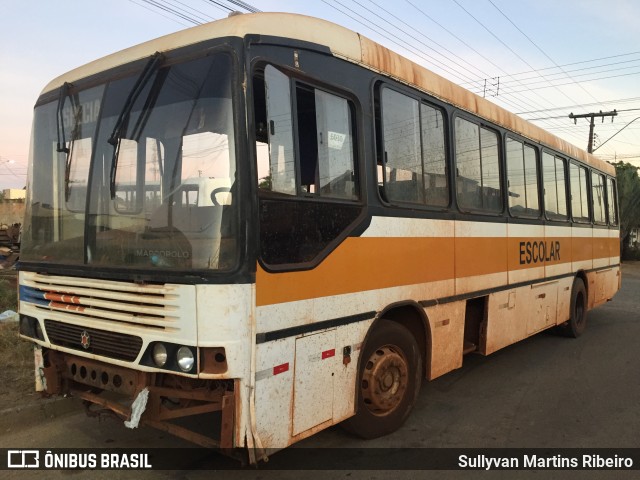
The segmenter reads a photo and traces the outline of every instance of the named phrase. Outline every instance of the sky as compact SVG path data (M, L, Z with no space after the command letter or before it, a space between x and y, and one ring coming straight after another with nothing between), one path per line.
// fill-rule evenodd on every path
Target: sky
M417 0L280 0L253 0L245 2L262 11L286 11L320 17L352 29L374 40L586 150L589 128L587 119L570 120L567 115L617 111L616 117L596 118L595 154L608 161L621 160L640 165L640 2L635 0ZM25 187L33 107L43 87L60 74L118 50L204 22L227 17L230 0L24 0L19 2L0 0L3 11L0 32L0 189Z

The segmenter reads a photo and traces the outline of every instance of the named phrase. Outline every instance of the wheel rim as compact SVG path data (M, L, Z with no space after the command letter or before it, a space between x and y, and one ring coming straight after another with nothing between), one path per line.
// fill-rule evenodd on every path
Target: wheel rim
M368 409L374 414L380 416L388 415L396 409L403 399L408 386L408 364L404 356L392 346L387 345L374 351L369 358L365 367L361 383L361 389L364 402Z

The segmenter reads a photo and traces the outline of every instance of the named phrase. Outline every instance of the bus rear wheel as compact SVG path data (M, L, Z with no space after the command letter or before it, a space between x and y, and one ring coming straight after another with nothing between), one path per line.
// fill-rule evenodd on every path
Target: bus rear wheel
M362 354L357 387L358 391L356 415L343 422L344 429L363 438L375 438L386 435L398 429L405 422L417 400L422 378L422 360L416 340L408 330L398 323L385 319L381 319L370 334Z
M572 289L570 305L570 316L569 320L560 326L562 334L568 337L575 338L579 337L586 330L587 314L587 294L584 282L581 278L575 278Z

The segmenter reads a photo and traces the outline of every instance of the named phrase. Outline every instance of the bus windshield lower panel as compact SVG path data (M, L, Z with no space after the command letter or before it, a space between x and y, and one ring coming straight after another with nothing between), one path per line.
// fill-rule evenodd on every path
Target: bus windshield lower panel
M23 261L55 264L188 270L194 269L231 270L237 263L237 197L234 193L236 173L232 99L232 62L229 54L218 54L166 67L161 65L141 83L139 74L80 91L66 84L58 101L38 106L35 111L26 214L21 255Z

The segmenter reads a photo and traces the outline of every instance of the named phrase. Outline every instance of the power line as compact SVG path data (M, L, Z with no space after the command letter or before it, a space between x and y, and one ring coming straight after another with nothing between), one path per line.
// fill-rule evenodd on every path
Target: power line
M148 10L152 11L164 17L176 21L184 26L190 26L182 22L185 21L193 25L198 25L218 19L217 18L180 0L137 0L145 4L141 4L133 0L129 0L133 3ZM221 1L215 0L203 0L210 6L228 14L228 13L236 11L235 7L240 7L252 13L260 12L261 11L248 3L240 0L227 0L233 7L227 5ZM161 13L162 11L172 16L171 18Z
M549 83L549 86L554 86L554 82L560 82L564 80L563 78L551 79L547 78L540 80L531 78L521 80L518 82L520 86L525 86L532 90L533 90L532 86L538 85L544 82ZM639 68L640 64L614 69L605 70L597 72L592 72L575 75L574 77L583 77L605 73L631 69L632 68ZM616 77L614 76L607 77L587 78L582 80L583 82ZM511 87L510 82L505 82L503 81L500 83L507 88L518 88L516 87ZM625 75L631 75L640 73L640 69L639 71L632 72ZM556 84L556 86L561 86L568 85L571 83L564 83L560 84ZM576 81L575 78L569 78L575 85ZM527 83L526 80L535 80ZM559 74L551 74L555 76ZM505 86L506 83L509 86ZM596 99L597 102L600 102Z
M189 16L182 13L168 5L162 3L158 0L140 0L145 3L171 14L179 18L189 22L195 25L201 24L202 23Z
M356 0L352 0L369 18L343 3L335 1L341 8L322 0L327 5L405 50L451 75L464 83L477 86L482 79L473 79L469 77L469 70L490 77L483 69L464 59L409 24L375 1L368 1L384 14L376 12ZM632 59L600 65L588 66L568 71L563 66L557 65L543 69L536 70L514 51L510 50L531 68L531 72L537 73L537 77L519 79L523 74L509 74L450 30L428 15L409 0L406 1L414 8L503 73L503 78L510 80L501 83L500 103L509 104L516 110L521 110L527 113L539 113L552 111L558 108L552 106L545 108L537 102L522 96L523 93L535 93L540 87L532 89L532 85L538 85L541 81L530 81L539 78L549 85L541 88L557 88L559 79L553 80L552 76L565 75L576 85L576 80L568 75L576 71L593 72L586 77L616 70L603 67L630 64L640 60ZM174 21L199 24L212 18L203 10L199 10L179 0L142 0L146 5L129 1L145 8L151 6L156 13L173 17ZM250 12L261 11L248 3L240 0L201 0L212 7L227 12L233 11L238 7ZM575 128L557 124L566 116L547 115L528 120L544 122L547 129L567 132L571 138L576 137ZM609 59L627 58L640 52L634 52L572 63L567 65L587 65ZM496 9L537 48L542 50L495 5L491 2ZM409 37L409 39L401 38L399 34ZM472 16L483 28L488 29ZM425 49L433 54L425 54ZM542 75L541 71L550 72ZM562 72L554 72L557 68Z
M223 12L226 15L228 15L229 11L228 7L226 7L224 8L216 4L212 3L208 0L201 0L210 7L212 7L219 11Z
M233 12L234 10L234 9L218 1L214 0L208 0L209 2L210 3L219 7L227 11L228 12Z
M530 68L533 69L533 68L529 63L510 47L499 37L490 29L487 27L465 8L460 4L458 0L451 0L457 5L481 26L492 36L500 43ZM570 97L564 92L558 90L559 94L560 93L574 103L578 103ZM539 75L543 78L543 75Z
M640 66L640 58L636 59L618 62L615 62L607 64L597 65L590 67L584 67L566 71L547 73L544 77L548 79L555 80L550 78L556 76L565 75L569 73L582 72L589 70L601 69L608 66L615 66L617 65L634 63L634 65L623 67L613 68L601 70L594 72L583 73L575 76L585 77L584 76L630 69ZM515 81L516 75L525 75L523 74L515 74L513 75L505 75L501 76L504 83L510 83ZM528 83L529 84L540 83L539 76L533 76L529 77L517 79L521 82L526 82L530 80L537 81ZM512 81L504 80L510 77L514 77ZM546 70L548 69L542 69L539 71Z
M522 115L536 113L541 113L549 111L560 110L567 110L586 107L605 104L609 105L614 104L635 102L640 101L640 97L631 97L626 99L610 100L599 102L576 105L571 106L553 107L547 109L521 112L516 112L517 115ZM618 109L618 112L637 110L633 109L622 110Z
M569 63L558 66L548 67L516 73L504 75L505 78L515 77L521 75L525 75L533 73L541 72L547 70L551 70L562 67L566 67L576 65L587 63L591 63L599 61L628 56L640 54L640 51L639 51L609 56ZM572 71L578 71L586 69L597 68L601 66L607 66L638 61L640 59L633 59L620 62L615 62L592 67L585 67L581 69L570 70Z
M227 0L228 2L236 5L239 6L252 13L258 13L262 11L254 7L246 2L239 0Z
M134 0L128 0L132 3L151 12L161 16L169 20L174 21L179 24L185 27L189 27L191 25L189 25L169 16L165 15L156 9L155 9L143 4L141 4ZM143 1L145 0L141 0L139 1Z
M410 0L404 0L423 16L438 26L451 36L454 38L467 48L495 67L496 69L504 74L508 73L489 58L484 55L479 51L455 33L447 28L416 5ZM528 103L518 95L518 98L521 103ZM510 103L504 99L504 95L501 97L503 102ZM515 96L509 93L505 94L511 97ZM529 100L529 106L533 105ZM538 108L541 106L537 102Z
M460 79L464 78L457 72L440 63L437 59L430 55L422 52L413 46L409 46L409 43L383 27L358 13L343 4L338 0L333 1L343 8L366 21L375 26L375 29L366 24L332 4L325 0L322 0L322 2L362 25L373 30L379 35L396 45L407 50L426 61L437 66L451 75ZM386 34L380 33L380 31L386 32ZM374 14L376 17L380 18L379 16Z
M488 0L495 9L506 19L539 51L557 67L570 79L586 93L592 98L596 101L599 101L581 85L577 82L563 70L561 66L560 68L555 61L543 50L523 31L519 27L499 8L498 8L492 0Z
M490 76L478 68L474 65L439 43L434 40L398 17L388 10L378 4L372 0L368 1L373 4L387 14L391 16L405 26L424 38L430 41L443 50L479 72L486 77ZM444 55L431 47L428 47L438 54L442 56L445 60L450 61L450 58ZM479 79L466 83L479 83ZM464 69L465 67L456 62L454 63Z
M565 83L546 86L537 87L533 88L528 88L521 90L512 91L509 93L520 93L528 91L540 90L548 88L556 88L562 86L573 85L573 81L568 83ZM588 79L588 81L604 80L607 79L618 78L636 75L640 75L640 71L636 72L628 73L626 74L614 75L602 77Z
M512 21L490 0L489 0L496 9L523 35L539 50L561 70L565 76L569 78L573 84L579 86L597 102L600 103L595 97L588 92L573 78L561 67L552 59L527 35ZM498 37L495 35L455 0L453 0L454 2L482 26L521 60L523 61L547 83L551 86L556 88L548 78L546 78L534 69L529 64ZM553 120L559 120L566 117L544 117L540 119L544 121ZM521 93L526 90L519 90L508 93ZM558 90L558 91L571 100L571 98L563 92ZM422 13L433 21L428 15L421 11ZM408 2L415 8L419 10L416 6ZM533 89L528 88L527 91L533 91ZM514 78L514 82L519 79ZM527 85L519 82L523 86ZM616 55L611 57L617 57ZM440 25L443 29L442 25Z
M215 20L215 18L191 6L186 4L179 0L172 0L172 1L181 5L185 7L190 10L196 14L195 17L196 19L205 20L203 21L208 22L214 20ZM192 15L194 15L193 13L188 12L188 10L182 9L180 9Z
M606 140L601 145L597 147L594 151L598 149L608 142L617 135L624 130L630 125L637 120L640 119L640 117L637 117L635 118L629 122L619 130L613 135Z
M372 30L377 34L406 50L424 59L424 57L419 53L415 53L412 43L415 39L410 36L411 40L405 40L401 39L396 35L383 28L382 29L392 35L402 43L399 43L379 31L381 27L371 20L363 16L346 6L337 1L334 3L337 3L350 12L352 12L368 22L368 25L343 10L323 0L323 2L349 18L366 27ZM521 108L528 103L520 97L509 100L503 97L501 102L514 105L519 104L515 108ZM404 29L399 28L388 20L382 19L396 29L404 33L406 33ZM380 15L378 15L365 8L370 13L376 17L381 19ZM453 75L457 78L461 78L461 74L457 72ZM450 70L444 69L446 71L451 74ZM441 65L436 62L437 67ZM528 106L533 106L530 102ZM425 13L420 11L429 18ZM420 10L412 4L416 9ZM496 68L499 68L496 64Z

